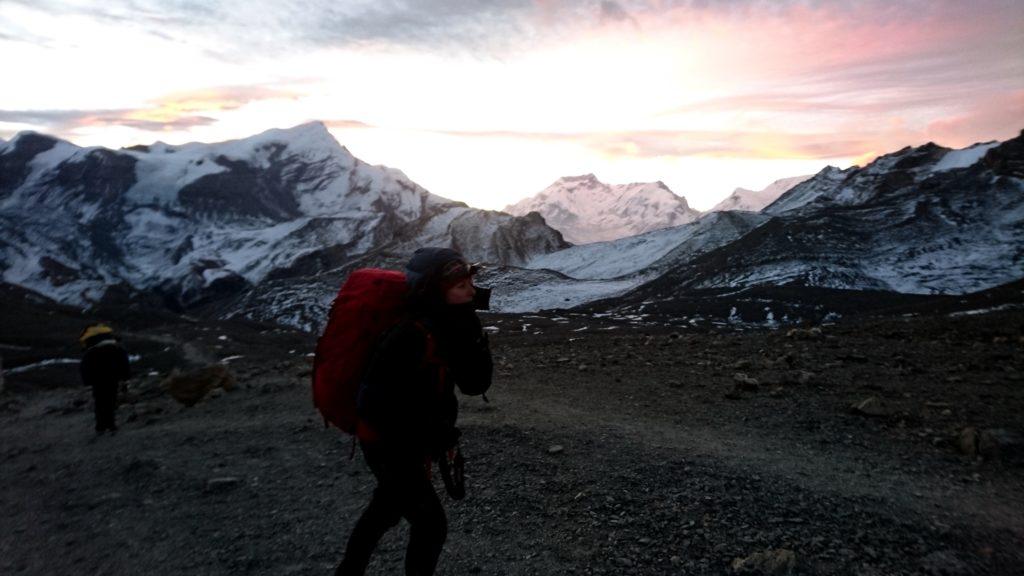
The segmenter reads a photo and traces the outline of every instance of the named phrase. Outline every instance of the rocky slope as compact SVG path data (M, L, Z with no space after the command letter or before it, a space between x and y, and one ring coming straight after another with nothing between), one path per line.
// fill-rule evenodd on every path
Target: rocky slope
M559 234L536 216L523 218L474 209L427 192L397 170L364 164L336 142L321 123L310 123L286 130L271 130L251 138L214 144L155 145L119 150L83 148L37 133L22 133L0 147L0 270L4 281L26 287L63 302L85 305L99 301L113 286L122 292L156 294L173 307L180 309L247 292L273 280L309 277L341 266L369 252L385 250L404 252L423 244L453 245L471 258L504 264L521 264L535 255L567 246Z
M829 289L924 294L963 294L1024 278L1024 136L1001 143L990 143L955 151L930 144L883 156L864 168L828 169L798 185L761 212L771 219L734 241L688 260L609 306L633 307L685 297L701 290L735 291L768 286L799 286Z
M1024 508L1021 412L1024 408L1023 310L980 311L950 301L957 311L910 317L868 318L814 331L664 326L656 315L640 323L582 314L486 315L497 364L489 402L463 397L460 420L467 459L468 498L445 502L450 529L437 574L565 574L622 575L787 573L797 575L887 574L980 576L1016 574L1021 566ZM117 326L136 361L119 410L120 433L93 438L90 392L77 384L76 365L44 361L77 358L72 335L94 317L26 295L3 293L0 315L25 329L0 335L9 377L0 398L0 495L0 573L31 576L58 574L330 574L375 484L360 455L336 429L324 429L308 397L311 335L249 322L204 322L117 310ZM163 384L174 369L190 370L207 362L227 367L235 381L229 390L217 387L191 408L178 403ZM373 558L370 574L401 574L407 531L404 524L386 535Z
M662 182L613 185L602 183L592 173L587 175L561 178L536 195L506 207L504 211L511 214L524 215L534 211L540 213L549 224L563 233L566 240L575 244L613 240L654 230L680 225L695 220L701 212L691 209L685 199L675 194Z

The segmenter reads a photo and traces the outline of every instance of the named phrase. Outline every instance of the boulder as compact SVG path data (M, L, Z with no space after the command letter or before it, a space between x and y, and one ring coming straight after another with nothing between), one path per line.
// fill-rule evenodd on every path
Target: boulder
M172 397L179 402L187 406L193 406L212 390L217 389L230 390L236 387L235 378L226 366L217 364L183 374L173 373L163 382L164 388L168 390Z

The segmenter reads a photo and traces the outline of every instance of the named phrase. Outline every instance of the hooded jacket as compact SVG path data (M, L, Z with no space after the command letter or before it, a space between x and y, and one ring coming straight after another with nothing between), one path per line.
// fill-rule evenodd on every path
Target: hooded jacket
M448 249L420 249L414 256L406 270L411 286L404 319L382 336L374 352L360 388L358 405L359 413L384 443L399 446L426 456L437 455L453 445L457 437L456 424L458 405L454 392L456 386L464 395L484 394L490 388L493 366L488 339L471 304L449 305L443 300L443 280L438 274L443 270L452 268L451 263L462 259L458 252Z

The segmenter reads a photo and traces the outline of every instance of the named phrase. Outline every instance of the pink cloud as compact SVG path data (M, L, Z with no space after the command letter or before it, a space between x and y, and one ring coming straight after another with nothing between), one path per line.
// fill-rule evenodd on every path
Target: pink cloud
M1024 127L1024 90L1011 93L995 95L973 104L961 114L933 121L927 126L926 133L930 139L952 146L961 147L983 140L994 139L1004 140L1016 136Z

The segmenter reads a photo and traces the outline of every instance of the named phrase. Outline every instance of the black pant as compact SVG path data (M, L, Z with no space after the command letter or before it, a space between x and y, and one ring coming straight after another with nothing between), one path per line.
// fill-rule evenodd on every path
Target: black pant
M349 539L343 560L336 570L336 576L363 576L372 553L380 538L404 517L410 524L410 537L405 558L405 572L407 576L428 576L433 574L447 535L447 522L445 513L428 477L422 457L379 444L361 443L366 460L378 483L371 501L356 524Z
M115 413L117 405L117 400L118 386L117 382L112 382L99 385L93 385L92 390L94 399L95 417L96 423L95 428L97 432L102 432L106 430L116 431L117 427L115 420Z

